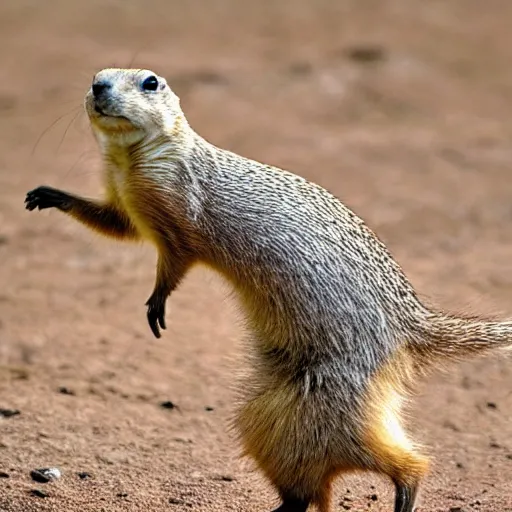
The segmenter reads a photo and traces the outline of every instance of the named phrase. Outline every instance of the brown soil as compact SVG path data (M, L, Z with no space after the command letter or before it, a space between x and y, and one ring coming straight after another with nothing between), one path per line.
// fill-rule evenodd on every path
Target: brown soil
M238 447L228 428L241 331L225 284L205 271L195 270L169 302L168 329L160 341L153 338L146 323L144 303L153 286L155 254L151 248L123 245L99 238L58 212L26 212L23 203L25 192L43 183L93 196L101 193L100 161L80 104L94 72L109 65L148 67L169 78L193 126L210 141L253 158L288 168L326 186L362 216L387 243L419 291L445 308L509 316L512 312L512 194L511 190L512 44L512 2L504 0L309 0L269 0L51 1L21 0L0 5L0 408L20 409L21 415L0 419L0 467L10 478L0 478L0 511L268 511L279 502L273 491L247 461L238 459ZM512 511L512 361L501 356L466 363L427 381L412 410L411 429L430 448L436 462L422 489L421 511ZM373 475L357 475L338 481L335 510L392 511L391 485ZM64 473L59 481L41 485L30 481L30 469L57 465ZM163 409L159 403L171 399L179 408ZM29 494L32 489L47 491L46 499ZM79 479L78 472L90 472L91 478ZM64 386L74 394L58 392Z

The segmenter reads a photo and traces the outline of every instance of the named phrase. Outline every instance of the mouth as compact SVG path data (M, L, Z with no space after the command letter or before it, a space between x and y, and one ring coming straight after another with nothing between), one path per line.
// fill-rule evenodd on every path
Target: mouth
M115 118L122 118L122 116L112 115L113 114L108 114L100 107L96 104L94 106L94 111L102 117Z
M97 105L94 106L94 111L100 115L106 117L108 117L106 113Z
M124 117L124 116L107 113L100 107L96 104L94 106L94 112L101 118L105 119L105 120L109 119L121 121L126 122L130 122L128 118Z

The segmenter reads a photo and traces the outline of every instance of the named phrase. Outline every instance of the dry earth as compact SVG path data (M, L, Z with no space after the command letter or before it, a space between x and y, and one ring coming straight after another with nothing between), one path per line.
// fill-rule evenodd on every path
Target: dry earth
M240 511L269 511L279 501L248 461L238 459L238 447L228 429L241 334L227 286L206 271L194 271L169 303L168 329L161 340L154 340L146 323L144 303L153 285L155 255L151 248L117 244L94 235L57 212L27 213L22 204L26 191L43 183L95 196L100 193L100 162L80 104L95 70L111 65L155 68L177 91L192 125L212 142L251 157L291 169L324 185L367 220L389 246L421 294L450 310L512 315L512 189L511 185L512 47L510 0L316 0L245 1L225 0L68 1L4 0L0 9L0 408L20 409L21 415L0 419L0 468L9 478L0 478L1 512ZM420 511L512 511L512 360L494 357L466 363L427 381L411 412L411 430L430 447L436 463L423 488ZM391 485L371 475L355 475L338 482L335 510L392 511ZM37 485L29 477L31 468L57 466L64 474L58 482ZM158 404L169 399L179 407L165 410ZM30 494L34 488L47 492L46 499ZM78 472L90 472L91 478L79 479Z

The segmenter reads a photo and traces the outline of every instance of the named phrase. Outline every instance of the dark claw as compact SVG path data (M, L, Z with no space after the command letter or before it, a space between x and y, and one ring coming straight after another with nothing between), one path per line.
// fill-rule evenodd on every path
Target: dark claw
M162 329L164 330L166 329L165 316L165 305L161 310L159 318L159 323Z
M158 295L152 295L148 301L145 303L148 308L147 313L147 317L149 325L153 333L156 338L161 338L160 328L166 330L165 315L165 300L162 300Z
M71 206L70 195L64 192L47 186L41 186L27 193L25 200L25 208L31 211L37 208L40 210L55 207L64 210L69 209Z

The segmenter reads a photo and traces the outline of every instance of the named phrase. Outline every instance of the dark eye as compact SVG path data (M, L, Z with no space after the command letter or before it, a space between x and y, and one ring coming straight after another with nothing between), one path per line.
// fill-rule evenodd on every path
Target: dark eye
M152 75L145 79L142 84L142 89L148 91L156 91L159 85L158 81L156 77Z

